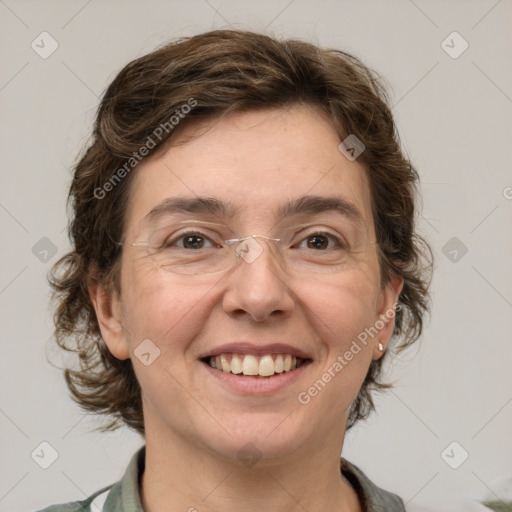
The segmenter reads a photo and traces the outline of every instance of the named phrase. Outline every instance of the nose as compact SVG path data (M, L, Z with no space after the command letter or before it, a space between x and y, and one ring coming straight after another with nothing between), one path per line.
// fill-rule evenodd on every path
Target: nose
M249 238L237 247L237 262L235 266L229 273L227 280L227 289L223 298L223 307L228 314L238 316L249 315L254 321L262 322L270 318L277 317L281 319L290 315L294 307L294 301L289 286L289 278L284 272L278 260L277 249L271 240L265 240Z

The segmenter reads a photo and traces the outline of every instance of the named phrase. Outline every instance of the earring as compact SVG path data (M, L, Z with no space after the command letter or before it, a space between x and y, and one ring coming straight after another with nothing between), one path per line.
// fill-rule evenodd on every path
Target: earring
M380 343L379 342L378 347L381 352L384 350L384 347L382 343Z

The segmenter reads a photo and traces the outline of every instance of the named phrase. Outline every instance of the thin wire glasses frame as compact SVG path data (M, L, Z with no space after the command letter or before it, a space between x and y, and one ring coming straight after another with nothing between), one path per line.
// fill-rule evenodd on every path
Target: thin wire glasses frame
M121 246L131 248L146 248L146 255L160 268L173 274L189 277L215 274L229 270L242 261L249 264L257 260L272 241L278 249L277 254L283 268L291 272L326 273L340 272L357 264L360 255L369 243L366 236L361 237L361 233L352 234L340 233L342 227L349 231L347 222L340 222L337 230L333 228L314 228L312 223L305 223L285 228L282 235L276 238L260 234L256 234L235 238L226 238L219 233L234 232L228 225L198 220L184 220L177 222L169 223L148 235L147 239L130 243L117 243ZM313 247L306 248L288 247L293 242L311 240L315 240ZM201 241L188 248L175 245L183 239ZM257 239L264 240L266 244L259 243ZM202 247L207 240L209 247ZM189 230L179 232L182 227ZM308 235L304 230L309 227ZM292 232L292 238L286 235ZM327 239L327 247L323 243ZM303 234L298 235L301 229Z

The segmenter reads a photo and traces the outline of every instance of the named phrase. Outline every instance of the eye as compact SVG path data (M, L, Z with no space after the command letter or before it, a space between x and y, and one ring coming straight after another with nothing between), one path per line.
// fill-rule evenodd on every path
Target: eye
M187 249L196 250L216 246L207 236L200 232L188 232L174 237L166 240L163 245L163 249L175 246L183 249Z
M327 232L319 232L308 235L301 243L299 247L303 248L314 249L323 251L324 250L335 248L345 248L345 244L341 242L339 238L332 234Z

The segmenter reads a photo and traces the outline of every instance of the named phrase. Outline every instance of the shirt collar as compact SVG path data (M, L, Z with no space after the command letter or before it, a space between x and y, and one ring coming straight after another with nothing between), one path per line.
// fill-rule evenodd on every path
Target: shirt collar
M340 464L342 473L354 488L361 502L363 512L405 512L404 504L400 497L384 490L377 486L356 466L342 457Z
M145 467L145 446L142 446L133 456L121 480L112 486L104 506L103 512L144 512L142 507L139 489L142 475ZM397 496L378 487L356 466L341 457L340 465L341 471L354 488L362 504L363 512L406 512L402 500Z
M144 512L142 507L139 489L142 475L145 467L145 445L132 456L124 475L120 481L113 485L107 498L102 512Z

